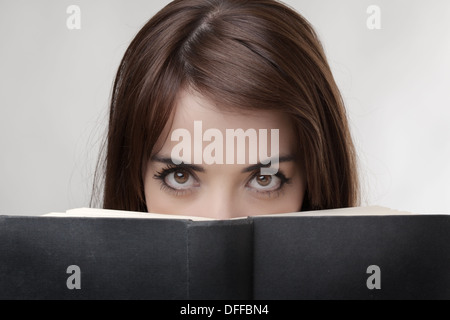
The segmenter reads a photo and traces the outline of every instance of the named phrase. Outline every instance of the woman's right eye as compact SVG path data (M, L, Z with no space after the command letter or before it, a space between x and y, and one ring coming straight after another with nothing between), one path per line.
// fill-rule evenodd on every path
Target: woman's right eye
M169 187L176 190L184 190L194 188L199 186L199 184L195 177L187 171L186 170L178 169L180 170L175 170L167 174L164 178L164 183Z

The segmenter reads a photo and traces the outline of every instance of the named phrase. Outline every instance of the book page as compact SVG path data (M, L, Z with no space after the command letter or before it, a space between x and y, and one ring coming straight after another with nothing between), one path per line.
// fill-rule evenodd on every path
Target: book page
M260 217L279 217L302 216L390 216L413 215L450 215L450 213L439 213L417 212L412 212L401 210L399 210L381 206L367 206L363 207L361 206L359 207L342 208L322 210L297 212L276 214L263 215Z
M142 212L125 211L117 210L113 210L94 208L77 208L68 210L64 213L50 213L42 215L48 217L75 217L108 218L130 218L153 219L177 219L184 220L203 221L216 220L210 218L193 216L173 215Z
M401 215L419 215L416 213L414 213L392 209L386 207L378 206L368 206L366 207L355 207L335 209L324 210L310 211L299 212L280 214L268 215L260 216L263 217L284 217L307 216L370 216L378 216Z
M130 218L153 219L176 219L198 221L217 221L218 219L195 216L174 215L142 212L138 212L92 208L78 208L68 210L64 213L59 213L55 212L42 215L42 216L53 217L77 217L110 218ZM380 206L369 206L365 207L356 207L335 209L311 211L298 212L274 214L261 215L253 216L258 218L269 217L280 217L324 216L381 216L404 215L422 215L427 213L413 213ZM248 218L246 217L239 217L231 220Z

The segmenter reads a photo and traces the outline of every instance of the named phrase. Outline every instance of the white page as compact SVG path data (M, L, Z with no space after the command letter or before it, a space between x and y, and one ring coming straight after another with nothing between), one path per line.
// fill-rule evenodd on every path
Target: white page
M160 219L181 219L197 221L210 221L218 219L194 216L174 215L153 213L113 210L94 208L78 208L68 210L64 213L48 213L41 216L54 217L77 217L124 218ZM306 216L381 216L404 215L421 215L425 213L412 213L379 206L369 206L365 207L358 207L323 210L287 213L260 215L256 217L283 217ZM236 219L245 219L246 217L233 218Z

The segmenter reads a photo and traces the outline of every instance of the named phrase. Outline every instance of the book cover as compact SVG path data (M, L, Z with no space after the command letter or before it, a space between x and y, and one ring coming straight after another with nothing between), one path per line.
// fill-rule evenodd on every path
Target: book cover
M83 208L41 216L0 216L0 299L190 299L195 300L234 299L256 300L298 299L450 299L450 223L448 215L409 214L379 207L366 207L250 217L230 220L214 220L195 217L175 216Z

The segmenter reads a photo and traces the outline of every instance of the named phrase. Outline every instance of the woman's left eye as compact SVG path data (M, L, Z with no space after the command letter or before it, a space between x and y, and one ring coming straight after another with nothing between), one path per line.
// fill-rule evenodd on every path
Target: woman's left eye
M275 191L281 188L282 184L282 180L278 177L275 175L257 175L251 179L248 183L248 187L256 190L257 191Z

